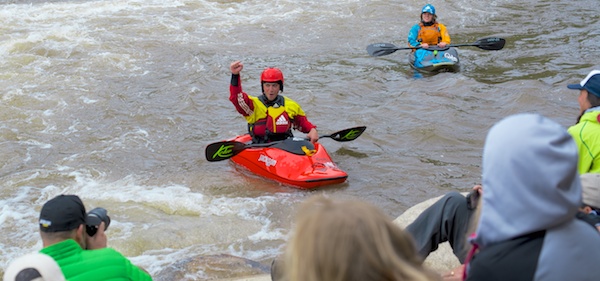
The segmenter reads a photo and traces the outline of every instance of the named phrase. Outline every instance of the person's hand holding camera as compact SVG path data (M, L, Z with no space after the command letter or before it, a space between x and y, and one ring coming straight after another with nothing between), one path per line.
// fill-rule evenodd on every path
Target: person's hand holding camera
M105 234L105 230L109 227L111 221L106 209L98 207L88 212L86 220L86 248L90 250L96 249L107 248L107 238Z
M105 233L105 223L101 222L96 233L92 236L88 235L86 235L86 245L88 250L91 250L105 248L107 247L107 237Z

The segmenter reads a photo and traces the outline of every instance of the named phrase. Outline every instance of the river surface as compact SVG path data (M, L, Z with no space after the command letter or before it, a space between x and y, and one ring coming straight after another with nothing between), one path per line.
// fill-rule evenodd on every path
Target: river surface
M472 46L460 47L461 72L418 77L408 65L406 49L378 58L368 56L366 45L385 41L404 47L409 28L417 22L424 2L411 0L386 1L216 0L26 1L4 0L0 2L0 156L0 268L5 268L10 259L41 248L37 221L42 204L62 192L81 196L88 209L99 206L107 208L113 221L107 231L110 245L156 276L192 257L232 255L268 265L285 244L296 206L310 195L319 194L343 198L359 197L378 206L394 218L412 205L453 190L465 191L480 181L482 148L487 130L500 119L513 113L530 112L542 113L567 127L574 123L578 114L577 91L567 90L566 84L579 82L591 69L600 68L600 6L596 0L481 0L432 1L441 22L447 26L454 44L471 43L482 37L503 37L508 42L502 51L486 51ZM259 94L259 75L267 65L281 68L285 76L285 94L300 103L322 135L362 124L368 128L356 141L341 143L326 138L321 140L338 166L350 174L346 183L310 191L298 190L249 175L227 161L210 163L204 159L204 146L246 132L246 124L228 100L229 63L240 59L245 65L242 75L245 92ZM208 270L187 270L184 280L201 280L227 276Z

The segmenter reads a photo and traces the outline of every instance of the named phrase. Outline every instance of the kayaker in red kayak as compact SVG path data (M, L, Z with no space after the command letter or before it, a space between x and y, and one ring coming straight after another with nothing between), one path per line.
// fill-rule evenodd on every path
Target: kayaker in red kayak
M248 123L249 134L253 137L253 143L259 143L282 140L293 136L292 129L295 129L307 134L307 138L312 142L316 142L319 136L315 125L309 122L302 108L293 100L278 94L283 91L284 81L283 74L280 69L271 67L264 70L261 75L261 86L263 95L258 97L248 95L242 90L240 73L243 68L243 64L239 61L235 61L231 63L230 68L232 75L230 87L230 95L229 99L233 104L238 112L243 115Z

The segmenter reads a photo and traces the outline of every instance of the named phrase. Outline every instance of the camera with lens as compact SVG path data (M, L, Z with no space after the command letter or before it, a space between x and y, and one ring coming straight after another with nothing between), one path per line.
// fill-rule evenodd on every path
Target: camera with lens
M87 213L86 222L86 231L89 236L94 236L98 230L100 225L103 221L105 224L104 230L106 230L110 224L110 218L107 213L106 209L99 207L93 209Z

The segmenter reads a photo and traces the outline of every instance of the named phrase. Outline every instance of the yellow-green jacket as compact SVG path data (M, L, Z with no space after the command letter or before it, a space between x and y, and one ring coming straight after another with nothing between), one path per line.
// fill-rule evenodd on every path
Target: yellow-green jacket
M585 112L578 123L570 127L567 131L571 134L578 146L579 158L578 169L580 174L589 173L600 173L600 124L599 122L600 108L597 107Z

